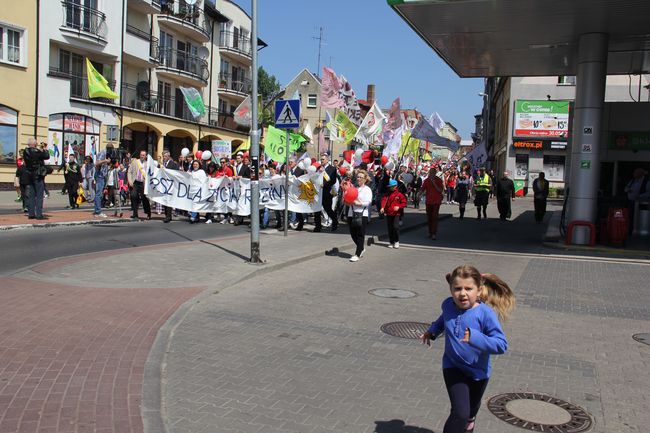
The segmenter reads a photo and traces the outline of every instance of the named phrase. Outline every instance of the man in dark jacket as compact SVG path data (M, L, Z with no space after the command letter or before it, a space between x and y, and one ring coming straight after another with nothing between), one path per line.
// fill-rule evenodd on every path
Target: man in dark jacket
M549 194L549 182L545 178L545 173L540 171L538 178L534 180L533 185L534 198L535 220L537 223L541 223L543 219L546 212L547 198Z
M236 163L233 169L234 174L233 179L238 180L242 178L251 179L251 170L249 165L244 160L244 156L243 152L237 152L235 159ZM238 225L242 224L243 220L243 216L233 215L233 225Z
M509 177L509 172L504 170L503 176L496 184L496 191L497 205L501 220L504 221L511 217L511 200L515 198L515 191L514 182Z
M171 157L169 150L164 150L162 156L163 160L162 165L167 170L178 170L179 166ZM163 223L169 223L172 219L172 207L164 206L165 216Z
M324 174L322 197L322 203L323 209L331 220L331 231L333 232L337 230L338 226L338 220L332 206L333 202L333 198L332 189L335 185L338 179L337 169L330 163L328 154L324 152L321 156L321 165L323 168ZM317 232L321 230L320 217L319 218L315 218L316 224L314 231Z
M44 146L37 148L37 143L35 138L28 138L28 146L24 151L23 157L25 170L22 174L22 180L26 185L27 206L29 219L36 219L41 220L46 218L43 215L44 181L47 172L44 161L49 159L50 155Z

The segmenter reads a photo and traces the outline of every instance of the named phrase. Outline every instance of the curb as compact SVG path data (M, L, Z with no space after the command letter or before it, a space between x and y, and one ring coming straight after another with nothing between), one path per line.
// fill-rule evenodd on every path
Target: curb
M604 246L598 246L594 247L575 245L565 245L561 238L559 242L555 242L551 239L547 240L546 237L541 244L548 248L557 250L577 252L594 253L602 253L611 255L615 255L626 258L646 259L650 259L650 250L620 250L615 248Z
M0 226L0 231L34 229L71 226L88 225L99 225L119 223L130 222L137 222L140 220L133 220L129 218L107 218L109 219L86 220L79 221L57 222L37 224L17 224Z

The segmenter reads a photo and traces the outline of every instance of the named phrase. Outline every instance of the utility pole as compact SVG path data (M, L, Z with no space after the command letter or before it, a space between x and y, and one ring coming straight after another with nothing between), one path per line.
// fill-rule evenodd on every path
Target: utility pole
M251 124L251 217L251 252L250 263L257 264L261 263L260 255L259 234L260 225L259 216L259 158L260 154L259 141L260 133L258 125L258 83L257 30L257 0L252 0L252 9L251 13L252 23L251 27L252 51L252 85L251 108L252 121Z

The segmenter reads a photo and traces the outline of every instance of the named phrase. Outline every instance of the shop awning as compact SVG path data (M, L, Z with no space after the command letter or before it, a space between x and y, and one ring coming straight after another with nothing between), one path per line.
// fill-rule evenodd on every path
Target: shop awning
M577 63L578 41L581 34L597 32L609 34L608 74L630 74L649 73L650 66L650 0L387 0L389 4L434 51L461 77L577 75Z

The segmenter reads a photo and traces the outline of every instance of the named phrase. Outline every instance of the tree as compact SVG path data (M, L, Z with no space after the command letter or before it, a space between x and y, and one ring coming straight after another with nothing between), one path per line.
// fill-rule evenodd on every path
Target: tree
M280 91L280 83L274 75L269 75L261 65L258 69L258 91L262 98L264 104L268 102L272 98Z

